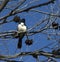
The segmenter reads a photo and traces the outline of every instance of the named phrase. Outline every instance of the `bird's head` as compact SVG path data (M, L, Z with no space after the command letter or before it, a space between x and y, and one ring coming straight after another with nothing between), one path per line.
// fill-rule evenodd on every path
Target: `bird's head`
M25 19L22 19L21 22L25 23Z
M25 25L25 19L21 19L19 23L19 24L24 25Z

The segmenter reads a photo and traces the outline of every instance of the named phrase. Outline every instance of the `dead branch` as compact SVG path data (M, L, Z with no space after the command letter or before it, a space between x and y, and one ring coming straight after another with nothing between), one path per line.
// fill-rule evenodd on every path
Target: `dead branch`
M2 20L10 16L12 16L18 13L26 12L34 8L35 8L47 5L52 3L56 0L52 0L50 1L49 1L45 3L40 4L33 6L32 6L28 8L24 8L17 11L16 12L12 10L10 13L5 16L0 18L0 20Z
M0 13L2 11L9 1L10 0L4 0L0 7Z
M36 12L48 15L56 17L59 17L60 19L60 15L56 14L52 14L47 12L44 12L39 10L32 9L28 11L31 11Z
M60 55L53 55L52 53L41 51L37 50L39 51L29 52L22 52L15 55L10 56L6 55L0 55L0 59L8 59L15 58L21 56L32 55L33 56L35 54L40 56L41 55L48 57L60 58Z

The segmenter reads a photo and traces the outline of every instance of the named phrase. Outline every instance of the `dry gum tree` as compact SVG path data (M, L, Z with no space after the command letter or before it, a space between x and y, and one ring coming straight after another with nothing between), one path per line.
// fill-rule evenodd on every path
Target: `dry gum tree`
M60 11L59 7L60 9L60 3L59 5L60 1L58 0L0 0L0 59L1 61L12 62L17 62L21 61L22 62L37 62L35 61L40 62L59 62L58 59L59 61L60 55ZM20 20L23 20L21 19L25 19L27 27L27 31L25 32L25 36L23 40L23 44L21 49L19 49L17 48L18 38L15 36L18 36L17 24L18 25Z

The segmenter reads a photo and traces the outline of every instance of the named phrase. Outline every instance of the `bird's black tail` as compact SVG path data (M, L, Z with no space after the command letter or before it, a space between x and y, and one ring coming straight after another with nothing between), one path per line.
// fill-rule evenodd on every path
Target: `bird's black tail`
M22 46L22 39L20 38L19 37L18 42L17 48L19 48L19 50Z

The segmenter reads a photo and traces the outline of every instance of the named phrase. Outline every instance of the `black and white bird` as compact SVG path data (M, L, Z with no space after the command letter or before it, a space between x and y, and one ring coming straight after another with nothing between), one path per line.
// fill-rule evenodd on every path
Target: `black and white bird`
M19 50L22 46L22 40L25 35L25 34L27 30L26 24L25 23L25 19L22 19L18 25L18 39L19 37L18 42L17 48L19 48Z

